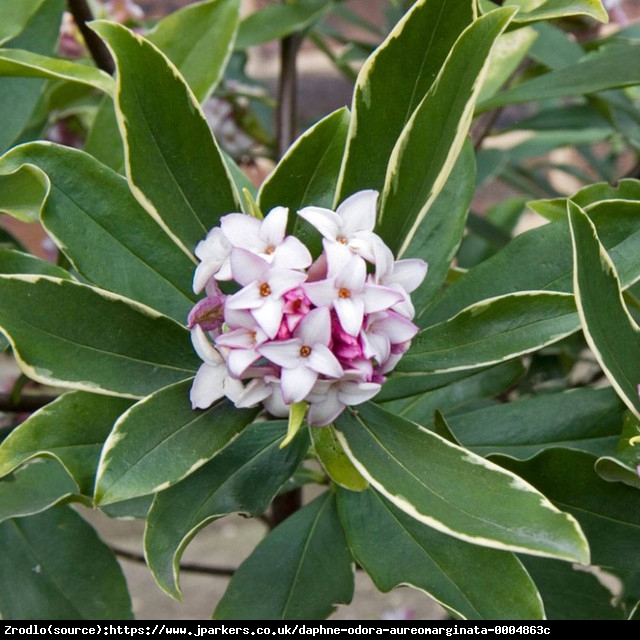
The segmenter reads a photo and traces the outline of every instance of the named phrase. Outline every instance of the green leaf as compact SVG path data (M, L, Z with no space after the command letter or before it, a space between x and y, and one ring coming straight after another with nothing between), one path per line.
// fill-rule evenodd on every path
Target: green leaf
M71 279L71 275L62 268L54 264L38 258L33 255L10 249L0 248L0 274L39 274L46 275L63 279Z
M283 450L279 446L286 431L286 423L279 421L257 423L245 429L239 437L209 462L182 481L157 495L148 516L145 534L145 552L148 565L158 584L166 593L177 599L182 599L178 581L180 559L187 545L203 527L226 514L237 513L258 516L265 512L283 484L287 482L301 462L308 448L309 442L305 432L297 437Z
M195 301L191 288L194 265L193 258L185 254L138 203L129 190L126 180L82 151L47 143L31 143L12 150L0 160L0 171L11 170L22 164L37 165L46 176L47 190L37 205L44 227L80 273L95 284L154 308L183 324ZM34 204L34 194L24 205Z
M548 22L539 22L532 26L538 34L538 38L534 42L530 50L529 54L532 59L551 69L558 69L576 63L584 56L585 52L583 48L572 35L561 28Z
M155 46L118 24L98 21L91 26L106 41L116 60L117 72L116 104L119 125L125 146L127 176L135 196L165 230L188 252L217 224L221 215L240 210L236 191L207 123L195 98L176 68Z
M567 563L541 558L523 557L522 562L538 587L543 599L548 620L622 620L622 609L613 606L614 594L602 584L596 575L573 567Z
M576 63L553 71L525 82L498 94L478 104L477 113L511 104L580 95L590 94L611 89L635 85L640 75L640 64L639 59L640 43L627 42L603 47L595 52L588 54Z
M569 202L568 207L574 254L574 287L578 311L586 340L611 383L627 406L636 416L640 418L640 399L638 395L638 385L640 381L640 365L635 355L640 347L640 331L626 308L614 264L600 243L595 227L586 214L575 203Z
M416 424L387 412L371 403L359 405L357 412L349 410L342 413L335 425L339 440L356 467L374 488L411 517L439 531L471 543L504 550L516 551L587 563L589 555L587 543L574 518L559 511L542 495L516 475L448 441Z
M474 368L498 363L530 352L557 341L575 332L578 326L573 295L538 291L528 291L489 299L468 307L450 320L423 330L412 340L411 347L395 368L400 372L442 372Z
M483 408L473 411L448 416L449 427L464 446L483 456L498 453L520 459L526 459L549 447L564 447L596 453L602 455L614 450L622 421L624 406L612 388L595 389L587 388L558 393L547 393L537 397Z
M601 457L596 463L596 470L603 479L610 481L619 481L640 489L640 433L640 424L634 414L627 412L624 418L622 431L614 455Z
M45 0L23 0L20 2L6 2L0 3L0 44L17 36L27 25L32 17L39 9Z
M575 516L586 536L590 546L592 564L605 567L620 568L638 567L640 562L640 491L621 483L606 482L598 476L594 469L595 456L586 452L557 448L544 451L530 460L521 463L506 457L500 459L500 464L516 473L539 489L559 508Z
M110 75L94 67L64 59L48 57L29 51L18 49L0 49L0 75L6 77L20 77L43 78L63 80L85 84L107 94L112 94L114 86L113 80Z
M59 464L53 460L34 461L0 481L0 523L12 518L32 515L45 510L56 504L61 504L70 500L77 492L76 484Z
M452 411L459 412L464 405L485 398L490 398L508 390L521 378L525 370L521 361L516 359L473 374L435 390L429 391L421 395L385 404L384 408L391 412L424 425L432 423L435 410L439 410L448 413ZM376 402L380 402L377 395Z
M0 476L7 474L21 464L36 457L49 457L61 464L75 482L83 495L92 496L96 472L102 447L118 417L131 406L132 402L126 399L92 394L81 391L72 391L61 396L35 413L10 433L0 447Z
M421 258L428 262L428 273L422 283L410 296L416 310L417 319L422 315L442 286L462 240L469 208L475 189L475 162L473 148L470 142L466 142L447 181L433 203L427 215L414 235L405 253L405 258Z
M548 20L580 15L589 17L604 23L608 23L608 15L600 0L507 0L503 6L516 7L520 9L514 21L520 23L524 23L542 20Z
M570 235L565 213L565 220L542 226L517 236L495 255L472 269L448 289L427 311L419 321L422 326L446 320L466 307L484 299L500 296L516 291L537 290L549 290L561 292L572 292L573 266ZM640 279L640 202L606 201L590 207L589 213L596 226L603 244L610 253L622 280L624 289Z
M163 386L192 377L200 362L190 343L187 330L173 321L148 308L111 293L67 280L32 275L0 276L0 298L4 301L0 311L0 328L10 340L20 367L29 377L44 383L127 397L144 396Z
M285 37L296 32L301 31L328 12L332 5L331 0L298 0L294 3L272 4L250 14L242 20L235 45L237 51Z
M311 437L316 456L333 482L340 486L353 491L363 491L370 485L358 471L348 457L337 439L333 426L323 428L310 428Z
M345 143L350 114L346 108L342 108L327 116L297 139L263 183L260 190L258 203L265 214L275 206L284 206L289 208L289 230L304 241L309 246L310 240L314 238L309 226L294 214L301 208L311 205L328 208L332 206ZM319 248L319 241L316 237L315 241Z
M474 18L473 3L467 0L458 3L455 11L447 10L447 0L419 0L395 27L373 55L369 57L360 71L355 88L347 149L344 159L339 186L334 203L338 203L357 191L369 188L381 191L384 185L388 162L397 140L411 116L433 84L444 62L459 36Z
M370 576L378 589L385 593L399 586L409 585L431 596L455 618L475 620L528 619L544 619L544 609L535 585L514 554L469 544L428 527L407 515L372 490L358 493L340 490L338 494L338 509L350 547L355 558Z
M443 187L463 146L473 115L475 103L492 49L513 15L513 10L499 9L475 21L462 34L451 51L435 82L413 113L394 147L388 166L380 208L378 232L396 255L402 257L438 194Z
M227 400L219 401L207 410L192 410L189 399L189 390L193 380L186 381L164 388L137 403L119 418L105 444L100 461L96 480L95 497L96 504L107 504L160 491L174 484L200 467L236 438L258 413L257 409L238 410Z
M496 93L510 78L524 59L538 34L533 28L525 27L503 34L498 40L491 55L490 64L479 95L476 101L481 102ZM518 22L518 13L513 21Z
M11 147L28 136L28 131L33 125L37 128L44 123L47 114L39 110L39 104L43 97L46 81L39 78L4 78L2 82L2 91L0 97L0 152ZM27 50L37 54L52 55L56 49L64 4L64 0L43 0L29 17L28 21L18 35L8 43L3 43L11 48ZM32 3L17 3L3 2L2 5L15 4L26 4L25 9L35 8ZM20 14L16 14L11 9L8 15L20 18ZM10 32L13 28L10 20L7 27ZM3 17L7 10L3 8Z
M31 166L22 166L9 173L0 173L0 204L2 211L24 222L35 222L38 218L37 212L47 189L47 180L40 170Z
M84 520L69 507L57 507L33 516L10 520L0 525L0 545L5 552L0 555L0 613L4 620L129 620L133 618L130 599L122 571L113 554Z
M328 491L292 515L267 535L234 574L224 595L216 607L213 618L217 620L322 620L332 612L334 603L350 603L354 590L352 561L338 516L334 496Z
M232 51L240 16L240 0L212 0L187 6L171 13L158 23L154 29L146 35L147 39L158 47L178 68L192 90L198 101L202 102L212 94L221 78Z
M120 173L124 173L124 149L122 139L120 135L113 100L108 96L104 96L98 107L91 126L90 126L84 146L84 151L94 157L103 164Z
M615 186L602 182L589 185L581 189L569 198L577 205L588 210L590 206L609 200L627 200L636 201L640 200L640 181L633 179L622 179ZM556 199L537 200L527 202L527 206L535 212L550 220L565 219L567 214L567 198L558 198Z

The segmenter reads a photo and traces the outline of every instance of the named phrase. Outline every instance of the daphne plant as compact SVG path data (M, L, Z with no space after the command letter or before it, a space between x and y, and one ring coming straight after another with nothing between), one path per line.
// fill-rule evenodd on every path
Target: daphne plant
M417 0L362 66L351 105L325 116L294 141L257 190L216 143L200 107L218 84L234 47L248 46L252 23L259 37L271 32L250 16L241 23L238 0L207 0L174 13L145 37L107 20L90 24L116 61L115 78L91 67L23 50L38 20L60 15L59 2L34 2L20 31L13 2L1 8L15 19L1 22L9 48L0 51L1 71L88 87L103 94L84 152L39 140L11 146L0 159L0 207L20 220L38 221L64 256L56 266L14 248L0 250L0 327L24 375L60 394L7 435L0 447L0 541L9 552L0 563L0 610L3 618L131 618L131 601L115 557L67 502L145 521L145 559L161 591L180 599L180 558L192 538L209 523L236 512L268 521L266 535L232 576L224 596L212 606L215 619L321 619L352 599L356 564L383 592L407 584L431 596L452 616L468 620L636 616L639 518L635 451L640 373L627 347L638 338L627 296L639 277L637 181L585 188L572 198L532 202L550 222L508 242L465 272L452 264L460 249L476 180L475 154L467 139L476 108L519 98L498 90L509 75L514 34L530 45L530 25L575 13L606 20L600 2L458 2L454 13L446 0ZM611 385L548 391L535 377L589 345ZM301 0L293 13L288 3L267 8L281 12L276 38L311 27L331 8L327 2ZM626 585L617 600L586 567L609 571ZM201 65L185 52L185 41L215 48ZM611 340L599 294L605 294L619 331ZM301 486L313 483L317 498L300 501ZM556 599L559 586L573 598Z

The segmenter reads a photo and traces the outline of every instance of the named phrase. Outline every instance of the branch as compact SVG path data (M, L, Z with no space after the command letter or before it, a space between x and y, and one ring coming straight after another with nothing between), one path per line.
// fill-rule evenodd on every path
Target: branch
M276 118L277 155L279 159L283 156L296 138L296 111L297 77L296 64L297 54L301 41L301 35L293 34L281 40L280 69L280 80L278 88L278 100Z
M115 65L113 59L106 46L100 38L86 24L95 18L94 17L88 5L86 0L67 0L67 5L70 12L84 39L90 53L98 68L106 72L112 76L115 71Z
M235 573L236 569L228 567L209 567L193 563L181 563L179 566L181 570L190 572L210 575L230 577ZM141 563L146 565L146 560L143 554L138 553L112 546L109 546L115 555L121 558L135 562Z
M58 398L58 395L48 394L26 394L21 396L17 399L14 399L12 394L8 393L0 393L0 412L11 413L29 413L37 410L43 407Z

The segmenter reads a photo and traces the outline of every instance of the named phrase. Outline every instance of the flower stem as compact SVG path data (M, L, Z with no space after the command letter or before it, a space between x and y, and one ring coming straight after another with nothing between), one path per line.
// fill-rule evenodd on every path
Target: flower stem
M301 42L301 36L297 33L281 39L280 66L280 78L278 90L278 98L276 116L277 153L279 159L283 156L296 138L296 110L297 78L296 63L298 50Z

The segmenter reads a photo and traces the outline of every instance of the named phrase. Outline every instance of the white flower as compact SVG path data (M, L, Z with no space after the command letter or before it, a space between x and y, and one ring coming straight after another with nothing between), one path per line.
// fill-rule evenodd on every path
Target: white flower
M378 237L373 233L376 217L376 207L378 192L371 190L364 190L352 195L341 204L335 212L325 208L310 206L304 208L297 213L317 229L326 239L343 244L355 253L372 262L374 258L373 247Z

